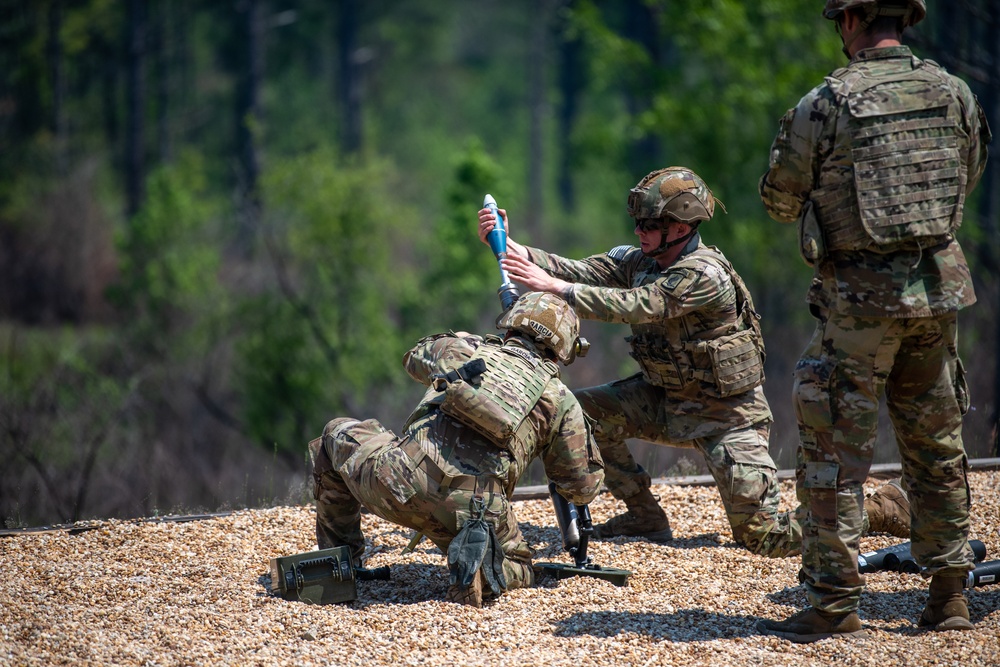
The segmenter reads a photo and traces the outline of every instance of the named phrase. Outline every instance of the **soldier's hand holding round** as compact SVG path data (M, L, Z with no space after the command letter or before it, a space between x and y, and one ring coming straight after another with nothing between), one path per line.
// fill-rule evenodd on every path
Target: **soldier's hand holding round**
M569 283L549 275L546 271L529 260L517 254L510 253L502 261L503 267L512 279L534 290L558 294L568 287Z
M483 243L488 244L487 235L493 230L496 225L496 220L490 208L484 208L479 210L479 237ZM509 240L510 232L509 218L505 209L497 209L505 223Z

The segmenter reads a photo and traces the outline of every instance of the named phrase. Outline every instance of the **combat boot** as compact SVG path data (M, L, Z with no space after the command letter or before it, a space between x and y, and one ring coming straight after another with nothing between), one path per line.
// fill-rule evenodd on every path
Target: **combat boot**
M943 576L935 574L931 580L929 588L929 599L922 613L918 623L919 627L926 627L936 631L961 630L968 630L973 629L963 588L964 577L958 576Z
M797 643L809 643L832 637L853 637L868 634L862 627L860 619L855 611L839 614L833 614L809 607L782 621L775 621L764 619L757 622L756 627L759 632L784 638Z
M467 587L463 588L456 584L450 585L446 593L445 600L449 602L470 606L477 608L482 608L483 600L483 593L484 575L480 569L473 578L473 582Z
M887 533L897 537L906 538L910 537L910 505L908 497L899 480L895 479L878 488L873 494L865 498L864 506L869 522L868 533Z
M672 540L672 532L668 518L658 502L658 498L647 487L637 494L624 499L627 509L625 513L613 517L604 523L594 526L594 536L599 539L605 539L617 536L631 536L642 537L654 542L666 542Z

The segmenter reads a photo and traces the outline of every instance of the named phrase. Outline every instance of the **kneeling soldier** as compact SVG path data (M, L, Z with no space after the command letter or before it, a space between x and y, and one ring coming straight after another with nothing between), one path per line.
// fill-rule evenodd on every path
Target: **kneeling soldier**
M309 445L314 459L317 540L320 549L348 545L359 564L365 549L360 516L362 506L383 519L421 532L448 555L451 579L447 600L480 608L484 593L497 596L509 589L533 585L532 550L524 540L509 500L518 480L535 456L541 457L546 474L567 501L587 505L598 493L604 478L603 463L580 404L561 380L557 361L567 365L585 352L586 344L579 336L579 320L562 298L535 292L523 295L497 324L508 331L504 337L446 333L423 338L403 358L410 377L429 387L398 437L373 419L362 421L346 418L330 420L321 437Z

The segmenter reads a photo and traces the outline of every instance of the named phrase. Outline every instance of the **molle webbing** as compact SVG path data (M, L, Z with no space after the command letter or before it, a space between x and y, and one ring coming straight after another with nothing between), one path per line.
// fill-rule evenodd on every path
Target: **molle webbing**
M837 92L847 105L847 126L854 181L821 189L812 195L829 250L860 250L872 245L885 246L915 241L923 245L941 243L961 225L967 174L961 151L954 93L946 77L933 65L921 64L912 69L889 76L862 78L862 73L853 71L845 75Z
M730 278L735 292L735 314L716 328L692 330L695 320L690 317L655 325L633 325L633 335L626 339L631 347L631 355L639 364L646 380L671 392L681 391L694 379L706 394L724 398L751 390L764 381L763 366L764 347L757 314L754 309L751 297L743 281L723 255L713 248L703 247L681 259L675 266L687 266L696 271L701 271L707 259L722 268Z
M552 377L558 374L558 368L550 362L545 361L517 347L485 343L477 349L471 360L482 359L486 365L486 372L479 376L477 383L470 383L460 379L447 385L441 410L453 418L472 428L502 448L517 456L527 440L522 430L531 426L526 419Z

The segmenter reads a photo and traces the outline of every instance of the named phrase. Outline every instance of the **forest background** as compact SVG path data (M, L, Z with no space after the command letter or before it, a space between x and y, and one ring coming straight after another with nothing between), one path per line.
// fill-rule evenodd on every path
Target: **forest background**
M308 500L306 445L333 416L375 417L397 430L423 392L401 369L402 355L418 337L443 330L494 331L499 275L493 255L476 237L476 213L487 192L510 212L511 237L573 258L599 253L634 239L624 205L627 192L645 173L669 165L687 165L705 178L728 210L702 226L704 240L723 249L749 285L763 319L768 397L775 415L771 450L780 467L793 467L796 431L791 402L791 369L813 330L803 299L811 272L797 256L795 229L769 220L756 193L780 116L827 73L846 62L833 24L823 19L819 0L235 0L0 0L0 518L6 527L259 506ZM995 157L968 208L960 237L973 269L979 304L960 314L960 341L973 396L964 434L970 457L996 456L998 332L998 169ZM929 19L907 33L906 43L966 79L1000 130L1000 14L996 0L929 0ZM564 371L570 387L590 386L635 373L622 326L584 322L592 353ZM637 456L654 476L705 472L691 451L634 443ZM876 463L897 460L891 428L883 418ZM541 482L537 465L524 482Z

